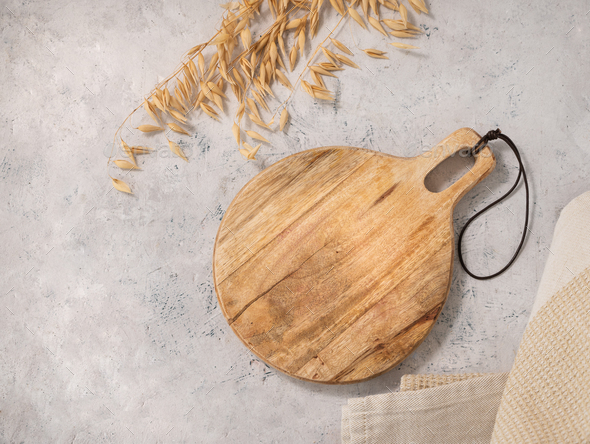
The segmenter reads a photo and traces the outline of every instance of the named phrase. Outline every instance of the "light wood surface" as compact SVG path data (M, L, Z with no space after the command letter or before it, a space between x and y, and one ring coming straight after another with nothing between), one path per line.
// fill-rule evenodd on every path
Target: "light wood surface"
M236 334L250 350L271 366L296 378L323 383L353 383L374 377L396 366L420 344L434 324L446 300L451 281L454 249L452 219L454 206L464 194L494 169L495 159L488 147L482 150L471 170L443 192L433 194L424 187L424 177L449 156L474 145L481 137L472 130L465 128L457 131L428 152L414 158L402 158L360 148L344 147L324 147L301 152L281 160L258 174L238 193L225 213L216 238L213 263L214 284L222 312Z

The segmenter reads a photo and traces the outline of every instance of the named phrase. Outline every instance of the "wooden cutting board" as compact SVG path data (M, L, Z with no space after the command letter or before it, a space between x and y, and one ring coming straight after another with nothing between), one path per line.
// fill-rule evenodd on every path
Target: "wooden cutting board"
M464 128L453 133L430 151L413 158L403 158L354 147L324 147L301 152L280 160L257 175L238 193L225 213L216 238L213 263L214 284L222 312L236 334L249 349L267 363L291 376L310 381L335 384L357 382L377 376L397 365L419 345L432 328L446 300L451 283L454 248L453 209L463 195L494 169L495 159L488 147L482 150L471 170L443 192L433 193L425 188L424 177L446 158L462 149L472 147L481 137L472 130Z

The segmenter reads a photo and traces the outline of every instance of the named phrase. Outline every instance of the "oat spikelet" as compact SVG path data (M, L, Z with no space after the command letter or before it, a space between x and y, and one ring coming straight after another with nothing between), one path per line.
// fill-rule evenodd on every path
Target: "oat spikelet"
M322 87L320 88L326 89L326 86L321 75L316 72L317 71L310 70L310 75L313 80L317 86Z
M222 97L227 98L227 97L219 86L213 82L208 82L207 85L210 91L211 91L216 95L218 95Z
M293 71L293 69L296 63L297 59L297 47L295 44L291 49L289 57L290 66L290 70Z
M408 21L406 25L403 20L382 19L382 22L388 27L393 30L398 31L410 31L418 33L422 33L422 30L409 22Z
M233 69L235 70L232 70L232 74L237 83L241 88L243 90L247 89L242 78L237 69Z
M402 18L405 27L406 26L407 28L408 24L407 15L407 11L406 7L402 4L400 4L399 9L400 14Z
M330 2L332 6L336 11L342 15L344 15L345 12L344 8L344 4L342 2L342 0L330 0Z
M167 123L167 126L173 131L190 136L190 134L176 123Z
M259 117L252 114L248 114L248 116L252 122L262 127L268 129L272 129L267 124L262 121Z
M381 21L389 28L396 31L402 31L407 29L402 20L384 19Z
M334 97L329 93L331 92L323 87L312 85L302 79L301 83L302 89L310 95L315 98L332 101L334 100Z
M129 170L130 169L135 169L139 170L140 169L137 165L126 160L114 160L115 165L120 168Z
M249 109L260 119L261 119L256 103L253 99L250 98L246 98L246 102L248 106Z
M368 55L371 57L375 58L388 59L388 57L384 55L387 53L376 49L368 48L370 49L364 49L363 51Z
M151 105L148 101L144 99L143 105L145 110L150 117L159 125L160 122L159 121L156 114L155 109L153 109Z
M191 83L196 83L198 79L198 72L195 64L193 60L191 59L189 62L189 70L191 74Z
M298 45L300 49L300 54L302 58L303 56L306 38L304 29L303 28L301 32L299 32L298 41Z
M369 0L361 0L361 6L363 11L363 15L364 14L366 18L368 15Z
M313 90L308 82L304 80L301 81L301 86L303 90L311 96L315 98L315 95Z
M280 120L280 131L284 131L283 130L289 119L289 114L286 109L285 107L281 113Z
M172 109L170 109L169 112L170 116L171 116L176 120L180 122L185 124L187 121L187 120L184 115L177 111Z
M137 129L143 132L151 132L162 131L165 129L163 128L158 126L150 125L141 125L137 127Z
M327 92L321 91L314 91L314 97L318 98L319 99L330 101L334 101L335 99L332 95Z
M275 72L277 78L283 85L289 89L292 89L292 86L290 82L284 73L283 73L278 69L276 69Z
M341 42L335 39L331 38L330 37L331 42L339 49L345 53L351 55L353 55L353 53Z
M212 45L220 45L226 42L231 38L230 35L224 32L222 32L209 44Z
M166 111L166 109L160 100L157 96L158 95L153 95L152 98L154 104L161 112L165 113Z
M261 145L262 144L258 144L256 147L253 147L247 143L243 141L243 145L247 151L248 154L246 156L248 160L256 160L255 156L259 149Z
M332 62L323 62L318 65L329 71L336 71L343 70L345 69L341 67Z
M130 149L133 154L148 154L152 152L153 151L152 149L148 147L138 146L137 146L130 147Z
M302 21L302 19L295 19L288 22L285 28L285 30L288 30L298 28Z
M252 41L251 32L249 28L245 28L240 34L240 37L242 41L243 45L245 49L249 49Z
M255 131L251 131L245 131L247 135L254 139L256 139L267 143L271 143L267 139Z
M365 29L367 29L365 24L362 18L358 12L354 9L352 8L348 8L348 12L351 17L361 26Z
M187 162L188 162L188 160L179 145L172 141L168 140L169 147L172 152L173 153L181 158Z
M360 69L360 67L355 63L345 56L340 54L336 54L336 58L342 63L346 65L350 66L357 69Z
M311 70L321 75L336 77L336 76L329 71L317 65L313 65L309 67L310 69Z
M368 19L369 23L377 30L383 34L385 36L387 36L387 33L382 26L379 20L378 20L373 17L369 16Z
M411 6L415 11L415 12L419 14L423 12L427 14L429 12L423 0L408 0Z
M127 193L132 194L133 194L130 188L126 183L121 180L117 179L111 177L113 186L116 190Z
M392 35L399 38L408 38L415 37L415 34L411 31L394 31L396 30L388 32Z
M395 42L391 42L393 43L388 43L391 45L401 49L408 49L406 50L413 49L418 49L420 48L412 45L401 43Z
M223 106L223 102L222 97L216 94L213 94L213 101L215 104L220 110L222 113L224 110Z
M389 1L385 0L379 2L387 8L394 11L398 11L399 9L399 5L396 0Z
M203 46L201 45L197 45L192 48L189 51L187 55L190 57L191 57L200 51L202 51L201 50Z
M242 19L238 24L233 31L234 36L240 33L245 27L249 25L249 20L245 19Z
M213 101L213 92L212 92L210 87L208 87L206 83L202 81L200 82L201 92L205 97L211 101Z
M317 31L319 24L319 8L314 9L313 7L312 10L310 17L310 28L311 38L313 39L317 35Z
M200 103L200 106L203 111L208 115L214 119L218 121L220 121L218 115L212 107L204 103Z
M369 3L373 12L373 14L379 17L379 10L377 4L377 0L369 0Z
M269 52L271 60L272 65L273 67L275 66L278 55L278 52L277 47L275 42L273 41L271 44Z
M233 126L232 127L232 132L236 141L239 147L241 144L240 129L238 125L234 122Z
M129 146L126 142L121 139L121 145L126 154L135 165L136 165L136 163L132 149Z
M242 100L240 103L236 112L236 117L240 123L245 111L245 104Z
M202 53L199 53L198 58L198 66L200 70L201 74L201 76L204 76L205 74L205 62L204 57Z
M264 99L260 94L255 91L252 91L252 95L253 95L257 103L261 105L266 111L270 112L270 110L266 103Z
M321 49L325 57L332 63L336 64L338 63L337 61L336 54L326 48L325 49L322 45Z
M247 149L243 148L239 148L239 152L247 159L249 155L249 151Z

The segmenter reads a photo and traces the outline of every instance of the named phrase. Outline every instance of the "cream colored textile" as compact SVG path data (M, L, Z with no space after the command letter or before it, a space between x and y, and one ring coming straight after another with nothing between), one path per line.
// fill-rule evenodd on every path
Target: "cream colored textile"
M538 310L559 290L565 286L572 278L590 266L590 192L586 192L569 203L562 211L555 228L551 247L548 248L549 254L533 307L530 319L533 319Z
M528 324L502 397L492 437L492 443L534 442L539 443L590 443L590 267L581 273L540 308L533 320Z
M400 392L349 400L342 413L342 443L488 443L568 443L590 443L590 191L577 198L564 208L557 223L548 259L531 315L512 370L509 374L406 375L402 378Z
M400 382L400 391L418 390L426 388L431 388L447 384L490 374L478 373L465 373L461 374L445 374L441 375L433 374L424 374L412 375L414 374L403 375Z
M349 399L348 405L343 408L342 431L342 442L347 444L408 443L422 444L433 443L448 444L489 443L494 421L508 374L498 372L430 388L371 396L365 398ZM482 440L481 436L488 438Z

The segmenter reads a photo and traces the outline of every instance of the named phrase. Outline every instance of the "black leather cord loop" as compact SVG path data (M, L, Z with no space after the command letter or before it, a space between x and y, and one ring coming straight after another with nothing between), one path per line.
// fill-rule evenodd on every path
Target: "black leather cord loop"
M489 141L497 139L501 139L511 148L517 159L519 164L519 171L515 182L505 195L496 200L470 218L463 227L459 235L458 242L458 256L460 264L468 275L475 279L484 280L493 278L505 272L514 262L521 250L525 242L529 219L529 188L524 166L522 162L520 154L517 148L510 138L500 132L500 128L489 132L481 138L475 146L470 150L472 155L477 155L486 146ZM467 227L477 218L489 209L508 197L515 189L522 176L526 195L526 205L524 226L521 239L514 254L507 264L500 270L488 276L482 276L476 275L469 270L464 262L462 252L462 240Z

